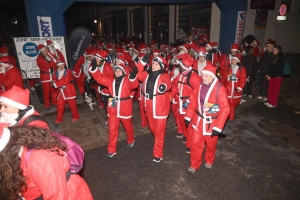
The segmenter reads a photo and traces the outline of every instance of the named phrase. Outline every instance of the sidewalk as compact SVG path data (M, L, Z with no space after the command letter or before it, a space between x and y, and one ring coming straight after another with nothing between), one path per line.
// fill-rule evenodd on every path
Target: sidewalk
M84 101L78 91L77 98L77 103L80 119L74 123L71 122L72 118L70 111L66 108L64 115L64 121L58 125L62 133L76 141L84 150L88 150L107 145L108 143L108 129L103 127L106 120L104 109L100 109L94 106L94 110L90 110L89 106ZM299 68L293 69L291 76L284 79L281 89L279 99L279 104L284 104L296 109L300 109L300 88L299 84L300 74L300 65ZM33 99L32 103L36 110L37 110L49 120L54 122L56 117L56 108L52 106L48 112L43 105L39 103L36 92L33 92ZM133 125L136 137L150 133L149 129L144 130L143 132L139 131L140 123L139 108L137 102L133 102ZM243 97L247 102L241 104L237 107L237 111L241 111L245 107L262 103L254 98L257 96L258 90L255 79L253 86L253 98ZM176 134L175 123L172 114L170 114L167 123L167 129L174 129L174 134ZM126 134L121 124L119 134L119 141L126 140ZM300 149L300 144L298 148Z

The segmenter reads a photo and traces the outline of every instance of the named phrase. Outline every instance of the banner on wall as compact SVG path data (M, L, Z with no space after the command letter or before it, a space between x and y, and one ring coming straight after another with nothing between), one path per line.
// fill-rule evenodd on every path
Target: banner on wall
M65 43L63 35L58 37L19 37L13 38L17 54L17 58L19 62L20 68L20 69L25 71L27 75L28 78L39 78L40 74L40 71L37 65L36 60L37 57L39 53L36 49L39 44L43 44L46 45L46 40L50 40L53 42L56 49L60 50L65 58L66 62L67 62Z
M241 42L243 38L243 33L245 20L245 16L246 12L244 11L238 11L237 22L236 30L235 39L235 43L237 44L241 43Z
M265 35L265 31L267 24L268 14L268 10L256 10L256 14L254 24L254 34L255 38L259 40L260 42L260 46L263 46L264 43L263 43Z
M37 19L39 31L39 36L42 37L52 37L53 35L52 28L51 17L37 16Z

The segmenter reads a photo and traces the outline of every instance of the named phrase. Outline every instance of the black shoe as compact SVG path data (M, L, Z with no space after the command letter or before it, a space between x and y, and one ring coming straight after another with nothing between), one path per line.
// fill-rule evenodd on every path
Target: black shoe
M184 145L186 142L186 138L187 137L183 136L183 141Z
M155 157L153 158L153 162L155 162L159 163L162 159L163 158L159 158Z
M186 148L186 153L189 154L190 154L190 148Z

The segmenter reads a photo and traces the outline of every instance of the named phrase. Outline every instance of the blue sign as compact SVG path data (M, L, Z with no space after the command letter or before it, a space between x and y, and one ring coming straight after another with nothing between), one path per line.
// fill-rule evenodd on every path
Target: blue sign
M25 43L23 47L23 51L27 56L32 57L36 57L38 55L39 51L36 50L37 46L35 43L29 42L27 43Z

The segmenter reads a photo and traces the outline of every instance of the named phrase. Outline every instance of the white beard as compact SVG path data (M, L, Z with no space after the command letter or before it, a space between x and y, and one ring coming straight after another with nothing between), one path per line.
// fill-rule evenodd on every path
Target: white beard
M198 63L198 72L201 72L199 73L200 75L203 69L207 64L206 65L206 61L202 63L201 64L199 60Z
M0 118L0 123L10 123L10 125L13 125L17 123L17 121L16 120L19 115L18 113L10 114L2 112Z
M52 47L50 47L48 48L50 53L53 55L57 54L56 53L56 50L54 46Z
M132 60L135 60L137 58L137 54L135 54L132 56Z
M57 70L58 74L58 79L60 80L62 77L64 73L65 69L61 70L59 69Z
M46 60L50 62L52 59L49 55L46 54L45 56Z
M238 65L234 65L232 64L231 66L232 70L232 74L236 74L237 71L239 67Z

